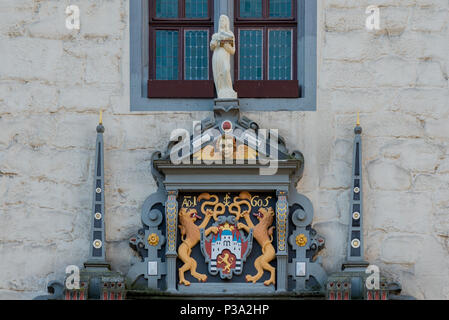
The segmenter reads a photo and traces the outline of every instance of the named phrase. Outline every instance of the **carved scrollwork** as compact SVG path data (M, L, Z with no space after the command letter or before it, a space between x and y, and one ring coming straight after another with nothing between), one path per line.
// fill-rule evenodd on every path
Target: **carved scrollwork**
M165 265L158 256L158 251L160 251L165 243L166 239L159 228L164 218L165 204L167 197L164 190L160 189L158 191L147 198L144 203L142 208L141 217L143 228L139 229L137 233L130 238L129 243L130 247L139 255L140 261L132 265L127 275L127 282L132 285L142 276L147 279L149 288L157 288L157 281L165 271ZM156 265L156 274L149 274L149 265Z
M317 254L324 248L325 242L324 238L319 235L312 227L313 215L313 206L308 198L294 191L289 193L289 203L291 218L295 227L289 237L289 243L296 252L296 257L291 263L290 273L296 282L296 291L301 292L308 292L317 291L321 292L325 290L325 283L327 279L327 275L321 265L321 260L316 258Z

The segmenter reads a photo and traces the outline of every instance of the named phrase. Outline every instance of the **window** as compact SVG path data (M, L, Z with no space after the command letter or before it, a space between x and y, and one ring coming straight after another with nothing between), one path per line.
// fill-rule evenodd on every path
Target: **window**
M317 66L316 59L317 0L133 0L129 1L130 9L130 99L132 111L208 111L213 109L215 93L211 63L212 53L209 48L211 36L217 30L219 14L225 14L229 16L236 39L236 53L232 61L234 86L238 93L241 109L246 111L299 110L316 110L316 88Z
M149 41L149 65L148 98L214 98L214 89L210 64L210 52L209 45L211 34L213 30L212 9L212 1L208 0L150 0Z
M234 74L236 90L241 98L298 98L300 94L296 68L297 26L296 1L290 0L235 0L234 25L237 43L235 75Z

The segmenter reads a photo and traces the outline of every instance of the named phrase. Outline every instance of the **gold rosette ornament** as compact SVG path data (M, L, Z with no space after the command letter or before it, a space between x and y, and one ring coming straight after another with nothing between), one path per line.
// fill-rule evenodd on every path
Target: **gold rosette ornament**
M157 234L153 233L149 235L147 240L148 240L149 245L154 246L156 246L159 242L159 238Z
M300 247L304 247L306 245L307 241L307 237L303 234L299 234L296 238L296 244Z

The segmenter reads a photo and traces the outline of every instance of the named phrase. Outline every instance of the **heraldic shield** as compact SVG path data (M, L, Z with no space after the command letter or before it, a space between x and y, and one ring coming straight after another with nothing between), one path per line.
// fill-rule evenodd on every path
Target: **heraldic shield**
M234 216L220 216L214 226L218 229L216 234L212 233L206 237L203 228L201 231L201 250L208 264L208 270L211 275L217 275L219 272L221 279L231 279L233 274L240 275L243 269L243 264L251 251L253 236L252 229L245 238L243 232L238 229L236 220Z

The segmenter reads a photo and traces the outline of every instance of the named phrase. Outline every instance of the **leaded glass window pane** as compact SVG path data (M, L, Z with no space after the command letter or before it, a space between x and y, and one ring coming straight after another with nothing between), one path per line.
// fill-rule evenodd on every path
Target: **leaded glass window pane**
M262 53L263 49L262 30L240 30L239 35L239 80L263 80L263 55Z
M207 18L208 16L208 1L206 0L185 0L185 12L186 18Z
M240 17L245 18L258 18L262 17L262 0L240 0Z
M209 46L209 38L207 30L189 30L185 32L185 80L208 80L209 70L208 56Z
M292 16L292 0L270 0L269 3L269 14L270 18L287 18Z
M269 40L268 44L269 48L269 57L268 80L292 80L292 30L269 30Z
M177 18L178 16L178 0L156 0L156 17L161 18Z
M178 31L172 30L156 30L156 80L178 80Z

